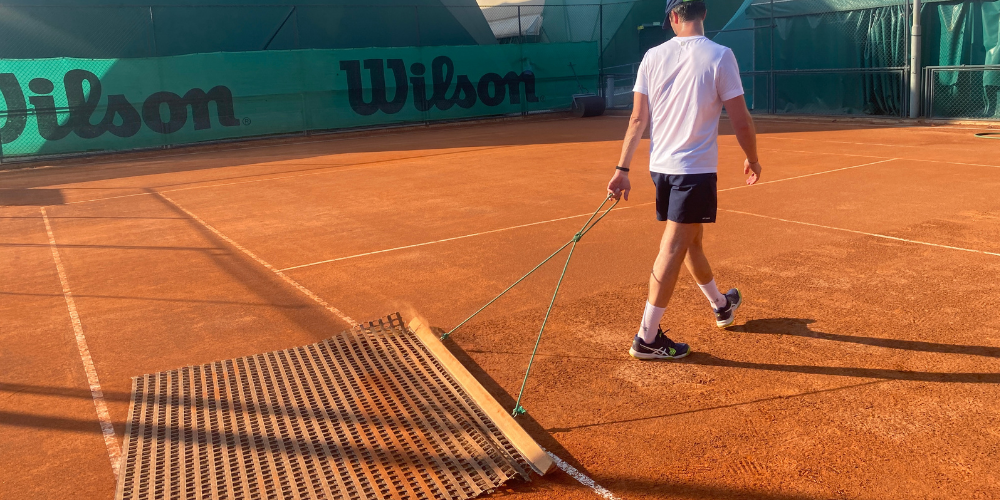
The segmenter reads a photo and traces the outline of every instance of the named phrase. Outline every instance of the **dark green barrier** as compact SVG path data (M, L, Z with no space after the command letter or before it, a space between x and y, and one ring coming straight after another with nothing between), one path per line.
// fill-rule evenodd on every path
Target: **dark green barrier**
M579 87L574 71L586 88L597 88L597 42L554 44L383 48L197 54L171 57L110 60L74 59L0 60L0 84L4 105L0 108L2 153L5 158L93 151L111 151L276 134L464 118L567 108Z

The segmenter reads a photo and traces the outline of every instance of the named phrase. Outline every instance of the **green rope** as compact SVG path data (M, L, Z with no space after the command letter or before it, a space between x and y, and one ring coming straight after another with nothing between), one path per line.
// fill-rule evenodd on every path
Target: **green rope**
M449 331L441 336L441 340L445 340L453 334L457 330L492 304L553 258L568 246L578 241L593 225L587 226L601 210L611 197L610 195L586 222L580 232L575 235L573 239L562 246L523 276L505 289L499 294ZM594 222L594 225L610 211L619 202L617 200L598 220Z
M610 194L591 217L584 225L579 232L574 235L571 247L548 308L544 318L526 370L515 406L512 412L512 416L516 417L527 412L520 403L523 397L527 381L545 328L560 288L567 271L570 260L577 244L583 236L611 211L618 202L617 200L598 218L591 225L590 222L611 198Z
M447 339L450 335L477 315L553 258L568 246L570 246L570 250L544 318L526 370L515 406L512 412L513 417L527 413L520 403L523 396L528 378L546 325L560 288L567 271L569 263L578 241L599 222L618 204L618 199L602 213L600 212L612 197L610 193L570 241L563 245L552 254L507 288L471 315L449 331L441 336L441 340Z
M994 132L985 132L981 133L976 133L975 136L979 138L990 139L1000 139L1000 133Z
M573 242L571 241L565 244L523 276L512 284L491 300L475 312L452 329L441 336L441 340L445 340L454 332L497 300L504 295L515 286L521 282L554 257Z

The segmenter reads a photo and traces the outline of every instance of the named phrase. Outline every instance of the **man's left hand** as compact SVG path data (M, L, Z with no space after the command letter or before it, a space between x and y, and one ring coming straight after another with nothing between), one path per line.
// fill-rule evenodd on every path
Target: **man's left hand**
M760 177L762 168L759 162L754 162L752 163L747 159L744 164L744 173L749 175L746 181L746 185L753 185L758 182Z
M608 185L607 189L610 196L613 196L616 201L620 199L623 194L627 202L630 189L630 182L627 173L616 169L614 174Z

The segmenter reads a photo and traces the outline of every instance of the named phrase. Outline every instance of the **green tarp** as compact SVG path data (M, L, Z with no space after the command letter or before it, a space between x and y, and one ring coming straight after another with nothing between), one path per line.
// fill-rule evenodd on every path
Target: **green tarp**
M143 0L0 0L0 58L14 59L64 57L101 58L149 57L225 51L232 52L271 50L495 44L495 39L475 0L312 0L305 2L294 0L217 0L197 2L182 0L161 0L154 2Z
M596 42L577 43L440 47L418 47L216 53L141 59L86 59L0 60L0 88L4 97L0 111L0 140L4 157L94 151L123 150L212 140L472 117L568 108L579 81L593 87L597 82Z
M1000 24L1000 2L994 1L957 3L935 4L924 9L922 20L929 25L925 28L923 43L924 65L935 66L984 65L1000 65L1000 40L997 35ZM933 109L928 110L928 115L936 117L987 118L1000 118L1000 69L983 71L967 71L949 70L936 72L932 82L934 98Z
M773 2L757 0L744 12L745 19L755 21L758 27L752 44L732 43L743 69L745 60L752 60L754 69L765 72L771 68L772 53L770 24L773 7L774 23L773 69L782 73L775 73L774 106L777 112L894 115L901 113L906 96L902 71L854 72L841 70L899 67L908 65L909 25L905 3L898 0L782 0ZM921 57L923 66L1000 65L1000 0L971 0L957 1L925 0L920 14L923 31ZM938 71L932 83L935 103L930 115L937 117L999 118L1000 70L949 71ZM791 71L819 69L832 70L824 73L795 73ZM747 35L732 34L728 38L747 42ZM767 96L755 92L754 97L767 103Z

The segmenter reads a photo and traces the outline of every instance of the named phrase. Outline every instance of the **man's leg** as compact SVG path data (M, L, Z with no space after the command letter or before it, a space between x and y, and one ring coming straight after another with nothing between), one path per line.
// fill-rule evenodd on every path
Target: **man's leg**
M700 232L702 224L683 224L672 221L667 221L665 230L660 244L660 248L650 276L648 299L638 334L644 342L649 343L653 342L661 319L670 299L689 248L692 242Z
M735 311L742 305L742 296L739 290L734 287L723 295L719 290L715 282L713 274L702 245L703 225L699 225L699 231L689 246L684 263L696 281L699 287L710 302L716 318L716 325L721 328L730 326L735 320Z
M689 247L685 261L685 265L695 280L699 287L711 303L714 310L718 310L724 308L726 304L726 298L718 289L709 263L703 249L702 243L702 239L704 231L704 226L699 223L699 231Z

